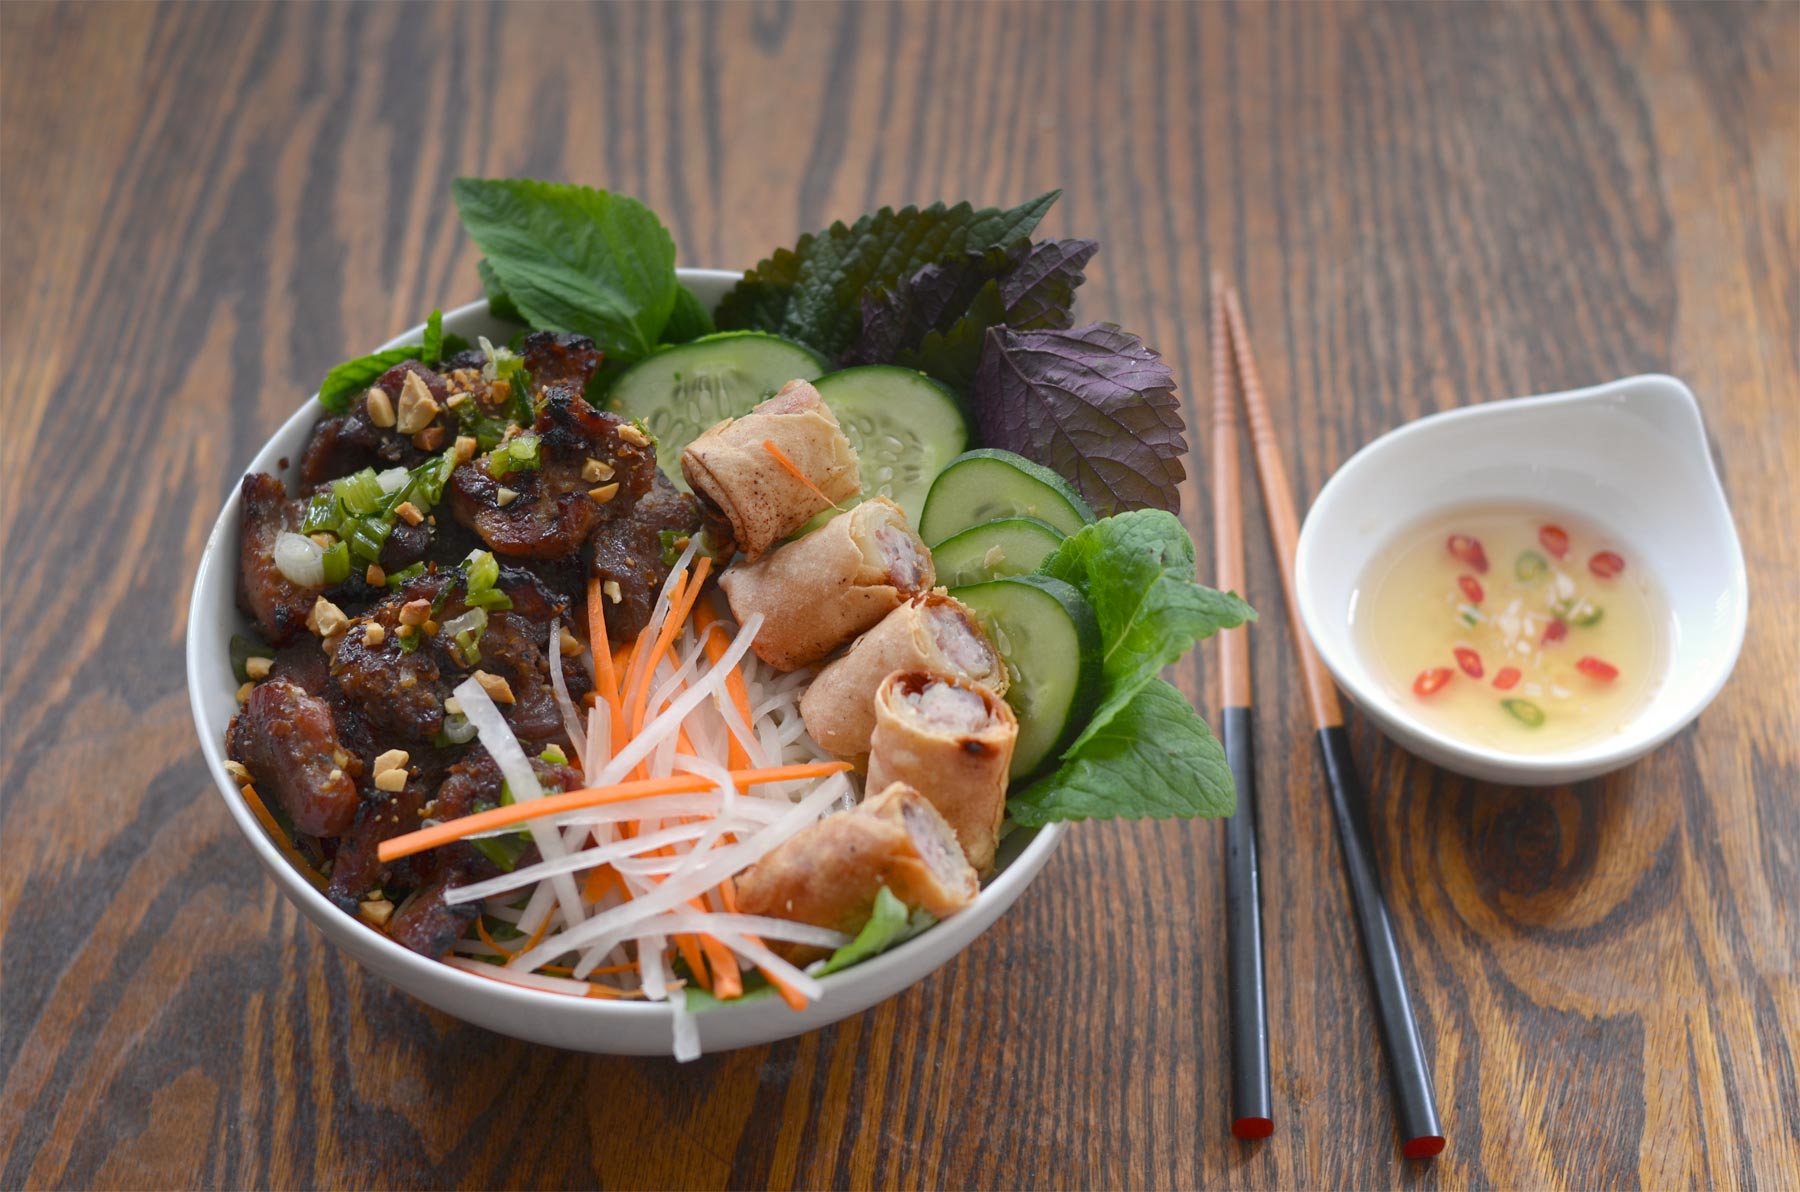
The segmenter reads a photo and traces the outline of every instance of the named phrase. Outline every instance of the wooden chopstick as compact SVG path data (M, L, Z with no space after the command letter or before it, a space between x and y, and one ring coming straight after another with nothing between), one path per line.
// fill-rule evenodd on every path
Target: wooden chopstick
M1254 742L1247 626L1216 634L1221 681L1220 733L1237 792L1237 811L1225 822L1228 964L1232 1041L1232 1134L1248 1140L1273 1134L1272 1105L1256 835ZM1211 360L1213 389L1212 468L1215 587L1243 595L1246 590L1236 402L1222 275L1213 273Z
M1231 353L1237 366L1271 534L1288 610L1290 627L1302 671L1328 781L1339 838L1374 992L1381 1033L1390 1063L1404 1156L1422 1159L1442 1152L1445 1141L1436 1109L1429 1067L1416 1026L1395 937L1360 816L1367 799L1357 776L1335 686L1302 625L1295 588L1294 569L1299 527L1289 482L1250 345L1241 304L1234 288L1224 287Z

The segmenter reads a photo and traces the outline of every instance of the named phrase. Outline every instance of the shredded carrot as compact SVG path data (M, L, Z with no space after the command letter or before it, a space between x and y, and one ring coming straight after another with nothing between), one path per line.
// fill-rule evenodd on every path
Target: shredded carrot
M590 971L590 976L611 975L627 972L635 971L637 965L629 963L616 965L598 967ZM539 967L536 971L549 975L572 977L573 971L572 967L546 964Z
M286 832L269 811L252 785L245 784L239 790L255 817L272 839L286 860L292 865L312 884L320 890L326 889L329 883L298 850Z
M507 957L514 955L512 951L503 947L493 939L486 927L484 920L485 916L478 914L476 920L477 932L481 941L501 955Z
M701 955L700 948L693 934L681 934L673 937L675 943L695 980L702 988L710 992L712 988L712 983Z
M553 914L546 914L537 928L515 955L519 955L529 951L537 945L546 933Z
M679 629L679 622L673 614L679 604L688 581L688 573L685 568L676 572L670 592L668 610L651 647L647 649L635 648L625 696L626 728L625 739L629 740L642 731L642 705L646 702L656 666L669 641ZM640 634L639 647L645 638Z
M714 632L719 622L717 614L710 604L702 603L695 610L695 623L709 660L716 666L728 648L722 627ZM751 709L745 683L740 669L734 667L726 681L727 691L747 730L752 722ZM751 764L747 751L735 733L728 732L728 763L731 768L746 767Z
M596 681L601 697L609 703L614 721L619 717L619 695L616 675L613 668L613 656L606 629L600 580L592 577L588 584L588 624Z
M735 957L729 949L711 936L700 936L700 946L712 967L714 986L712 993L721 1000L729 1000L741 996L743 991L741 976Z
M646 706L656 670L682 626L686 623L711 569L712 558L701 555L690 578L685 572L680 574L670 600L669 613L642 668L633 700L631 730L634 736L642 731L650 711Z
M590 903L596 903L614 883L620 880L616 871L610 864L603 864L589 871L586 878L582 892L583 899Z
M842 511L842 506L832 501L791 460L772 440L764 440L762 446L777 462L799 482L832 508Z
M575 810L661 795L701 791L714 787L714 779L687 773L664 778L635 780L600 788L587 788L498 807L434 825L384 841L378 846L378 857L384 864L485 831ZM819 762L729 771L732 782L740 786L821 778L850 769L845 762Z
M790 1008L795 1011L804 1010L808 1004L806 996L782 979L776 971L758 966ZM738 910L734 884L730 878L719 885L720 896L727 912L735 914ZM746 938L753 943L762 943L755 935L746 934Z

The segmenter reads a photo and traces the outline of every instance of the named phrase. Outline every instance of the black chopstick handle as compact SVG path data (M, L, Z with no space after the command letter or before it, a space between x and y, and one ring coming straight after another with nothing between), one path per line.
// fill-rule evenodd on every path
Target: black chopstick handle
M1220 726L1226 757L1237 790L1237 812L1226 821L1226 865L1228 968L1232 1040L1232 1134L1243 1139L1268 1137L1273 1131L1256 831L1253 721L1250 707L1223 707Z
M1361 818L1366 799L1356 773L1345 728L1341 724L1319 730L1318 739L1326 770L1343 854L1375 996L1381 1033L1389 1061L1398 1109L1403 1154L1409 1158L1425 1158L1443 1151L1445 1142L1435 1104L1429 1068L1413 1014L1396 941L1374 869Z

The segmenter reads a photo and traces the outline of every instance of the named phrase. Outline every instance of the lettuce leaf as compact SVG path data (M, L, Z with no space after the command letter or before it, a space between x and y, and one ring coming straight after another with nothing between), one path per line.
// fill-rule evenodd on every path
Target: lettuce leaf
M662 343L670 344L685 343L711 333L715 330L711 314L692 291L684 285L678 287L677 298L674 309L661 334Z
M1159 355L1137 337L1108 324L1095 323L1070 330L1016 330L997 326L988 329L971 398L979 438L985 446L1011 450L1068 477L1084 498L1101 516L1146 507L1177 511L1187 443L1172 374Z
M1254 610L1234 594L1219 592L1195 582L1195 547L1178 518L1162 510L1140 510L1101 519L1066 539L1041 565L1040 572L1076 586L1094 607L1102 635L1103 687L1101 700L1086 728L1063 757L1070 758L1105 730L1166 667L1212 633L1256 619Z
M451 188L465 227L484 255L484 286L490 274L517 312L533 327L582 334L592 338L612 363L621 364L647 356L656 347L678 301L674 240L655 214L634 199L582 186L523 179L457 178Z
M1096 732L1085 733L1061 767L1008 801L1008 815L1028 828L1062 820L1221 817L1235 813L1235 789L1222 747L1182 693L1162 680L1153 678Z
M922 909L912 912L884 885L878 892L871 917L853 940L807 970L814 976L824 976L842 970L878 954L924 930L937 920Z
M1053 191L1012 209L975 209L966 201L949 208L940 202L929 207L883 208L848 225L837 222L823 232L804 236L793 250L780 250L750 270L721 304L715 319L721 328L769 331L802 341L829 357L838 358L856 338L862 319L862 296L873 289L886 289L941 258L1003 246L1027 238L1060 193Z

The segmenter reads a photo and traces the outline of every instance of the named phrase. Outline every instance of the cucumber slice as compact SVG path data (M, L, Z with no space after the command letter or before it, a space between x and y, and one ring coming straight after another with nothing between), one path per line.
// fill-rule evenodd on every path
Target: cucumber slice
M1102 674L1101 636L1093 609L1072 585L1048 577L1032 575L997 579L953 590L950 594L970 608L1004 659L1011 681L1005 697L1017 716L1020 729L1009 774L1016 781L1052 764L1087 722L1100 697Z
M815 380L825 372L825 360L806 347L774 335L747 331L718 333L660 351L625 370L614 383L606 400L606 409L625 417L642 420L658 441L658 463L671 481L684 491L688 489L680 467L680 455L687 445L720 420L742 415L792 379Z
M999 518L1036 517L1068 536L1096 519L1091 509L1060 475L1014 453L987 448L965 453L950 462L931 485L918 528L924 541L933 546L968 528Z
M922 372L896 366L874 365L851 368L830 374L816 383L821 397L830 408L858 456L864 495L886 495L904 510L916 527L931 483L938 473L968 445L969 429L954 393Z
M1028 574L1037 570L1042 561L1064 540L1064 534L1040 519L1029 517L997 519L956 533L931 550L939 584L955 588L1004 577Z

